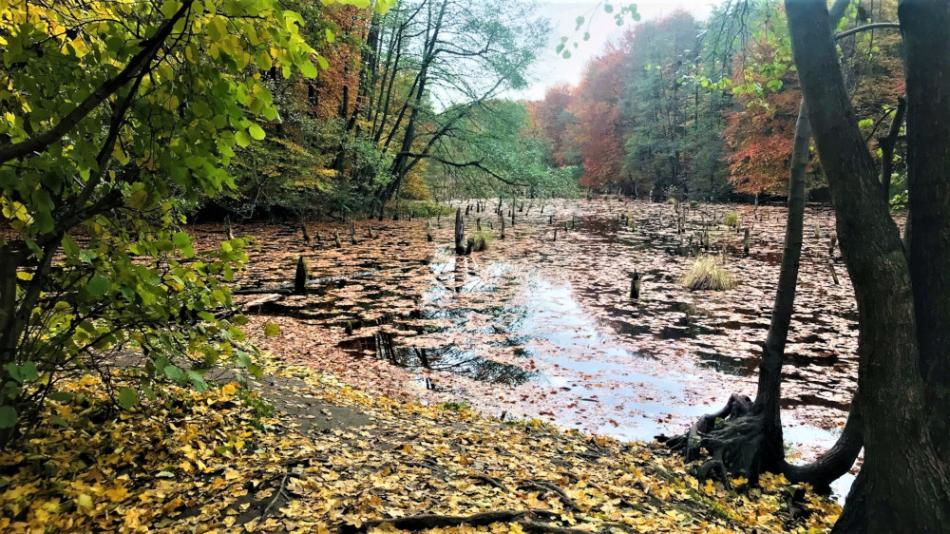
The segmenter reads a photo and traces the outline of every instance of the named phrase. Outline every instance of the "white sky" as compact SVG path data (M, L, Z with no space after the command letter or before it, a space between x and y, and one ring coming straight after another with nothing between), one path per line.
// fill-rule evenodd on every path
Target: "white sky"
M550 20L553 28L548 43L530 73L531 84L527 89L506 95L515 99L537 100L542 98L548 87L564 83L573 85L579 82L589 60L602 52L609 41L617 42L626 29L632 28L635 22L627 15L628 23L622 27L617 27L613 15L605 13L596 0L539 0L538 13ZM661 18L679 9L689 12L698 19L707 17L717 0L613 0L614 7L618 10L621 3L635 3L641 16L641 22ZM563 59L554 52L562 36L568 36L572 55L571 59ZM589 31L591 35L589 42L582 39L587 24L575 33L577 15L591 20ZM580 44L575 50L571 44L576 40Z

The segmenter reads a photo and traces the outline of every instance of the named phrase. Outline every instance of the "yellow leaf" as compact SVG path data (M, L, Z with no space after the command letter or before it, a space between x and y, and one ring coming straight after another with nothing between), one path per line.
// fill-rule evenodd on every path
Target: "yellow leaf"
M93 509L93 501L91 496L87 494L80 494L76 499L76 503L79 508L88 509Z

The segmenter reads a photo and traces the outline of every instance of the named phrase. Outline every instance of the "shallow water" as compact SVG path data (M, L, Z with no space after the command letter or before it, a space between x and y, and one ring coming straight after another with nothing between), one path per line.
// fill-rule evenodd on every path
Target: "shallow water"
M681 432L700 415L719 409L732 392L754 394L758 358L768 325L784 229L784 209L718 205L690 210L684 232L678 234L672 206L604 199L593 201L563 201L516 211L516 223L486 251L459 258L453 254L451 220L430 220L434 241L427 242L425 221L362 221L356 224L353 243L348 225L311 224L310 233L321 240L305 244L297 228L274 225L245 225L237 230L255 237L258 243L241 285L263 289L287 284L299 254L310 262L312 293L254 309L252 326L274 321L282 327L282 336L257 340L282 356L336 373L354 385L387 394L410 396L426 402L465 401L488 415L532 417L624 439L644 439ZM844 422L855 378L856 325L854 304L844 264L835 264L840 284L834 284L829 269L828 239L834 222L828 211L809 208L795 318L790 335L783 388L785 438L792 450L806 460L832 444ZM678 281L697 251L719 256L740 284L725 292L689 292ZM753 232L750 256L742 254L742 234L717 222L733 209ZM473 206L466 226L499 227L497 215L476 212ZM638 302L629 301L629 273L636 270L643 275L643 292ZM221 239L222 228L205 225L194 229L208 247ZM699 250L704 233L709 236L709 251ZM334 246L333 231L341 235L342 247Z

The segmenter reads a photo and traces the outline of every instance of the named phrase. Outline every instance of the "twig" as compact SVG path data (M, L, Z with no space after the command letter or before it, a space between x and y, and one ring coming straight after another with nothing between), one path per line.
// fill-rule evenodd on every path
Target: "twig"
M286 481L289 475L285 473L282 478L279 486L274 496L265 508L261 515L262 517L266 517L280 496L283 494Z

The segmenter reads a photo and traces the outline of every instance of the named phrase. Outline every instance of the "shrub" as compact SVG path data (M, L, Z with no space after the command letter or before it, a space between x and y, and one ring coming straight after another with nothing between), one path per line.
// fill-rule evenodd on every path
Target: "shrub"
M708 256L703 256L696 259L684 275L681 280L682 285L691 290L726 290L734 288L737 285L734 279L715 258Z
M726 226L734 228L738 227L739 223L739 216L737 212L733 211L726 214L723 218L723 222Z
M490 231L482 230L477 232L470 238L473 242L473 251L483 251L489 248L490 244L494 241L494 236Z

